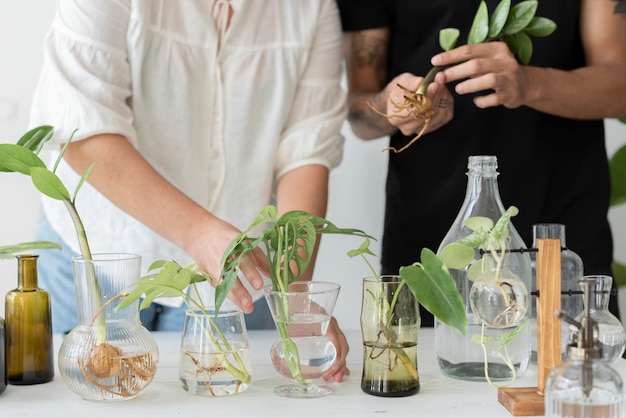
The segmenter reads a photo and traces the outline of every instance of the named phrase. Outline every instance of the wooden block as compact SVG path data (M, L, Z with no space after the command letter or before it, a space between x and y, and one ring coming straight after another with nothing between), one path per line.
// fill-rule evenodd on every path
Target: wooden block
M555 316L555 312L561 310L561 244L559 239L537 239L537 266L536 271L537 277L536 284L539 295L537 299L537 357L538 387L539 393L543 394L547 377L551 370L561 363L561 329L560 320Z
M498 401L514 416L543 416L545 407L543 396L539 394L537 387L530 387L526 388L502 388L498 390Z

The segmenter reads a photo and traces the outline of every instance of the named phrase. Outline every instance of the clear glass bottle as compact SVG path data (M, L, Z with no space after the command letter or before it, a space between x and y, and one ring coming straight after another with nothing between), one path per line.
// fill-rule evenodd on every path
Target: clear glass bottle
M50 297L48 292L38 287L37 280L37 255L17 255L18 263L18 287L8 292L5 301L6 333L6 368L8 383L16 385L24 385L44 383L52 380L54 376L53 342L50 303Z
M584 269L583 262L580 256L573 251L567 248L566 243L565 225L552 223L533 224L533 248L536 248L537 239L560 239L562 249L561 254L561 310L567 315L572 318L576 318L582 314L584 307L582 293L578 281L584 276ZM561 331L562 353L565 358L568 339L569 327L566 323L562 322ZM532 266L533 274L532 289L536 289L536 253L531 253ZM531 306L532 312L532 316L536 317L536 298L532 298ZM533 359L536 355L536 338L531 343L533 350Z
M602 348L602 361L610 365L621 358L626 348L626 333L620 320L608 310L610 294L612 287L612 277L604 275L588 275L583 278L591 283L589 303L589 311L591 316L598 325L597 333L596 337ZM579 330L573 326L569 326L568 342L574 344L578 341L579 335ZM579 322L583 314L582 313L574 318Z
M7 384L6 364L5 347L5 340L6 324L4 318L0 317L0 395L6 390Z
M484 352L481 346L471 341L473 335L482 335L482 322L472 311L470 301L470 292L472 283L467 277L467 270L449 269L449 270L464 301L468 320L468 327L464 336L436 320L435 325L435 350L439 366L444 374L453 378L474 381L486 381ZM481 216L487 217L496 222L505 210L500 198L497 180L497 158L493 156L470 156L468 162L468 179L465 199L455 220L440 245L439 252L448 244L466 236L472 231L464 225L464 221L470 217ZM529 327L525 327L524 331L506 347L518 378L525 373L530 359L530 336ZM509 254L509 267L514 274L521 278L528 290L531 285L531 262L528 252L516 251ZM509 381L515 376L503 359L494 352L489 352L487 360L490 379L494 381ZM516 250L527 248L513 224L509 222L510 248ZM486 327L485 336L495 338L513 329ZM476 261L482 256L477 249L475 256Z
M580 336L577 343L568 345L568 360L562 363L551 371L546 381L545 396L545 417L552 418L623 418L625 413L624 406L623 381L619 374L611 367L602 361L602 347L597 338L598 334L598 325L591 315L589 308L592 304L587 302L579 322L561 312L558 316L573 327L577 329ZM583 278L581 282L586 301L592 300L591 288L596 284L591 280Z

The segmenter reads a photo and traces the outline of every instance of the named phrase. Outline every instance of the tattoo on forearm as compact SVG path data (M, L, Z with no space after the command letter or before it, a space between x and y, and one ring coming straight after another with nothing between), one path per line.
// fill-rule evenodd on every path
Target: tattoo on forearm
M355 36L353 48L356 63L359 68L373 67L376 70L385 70L386 52L386 41L369 36L359 34Z

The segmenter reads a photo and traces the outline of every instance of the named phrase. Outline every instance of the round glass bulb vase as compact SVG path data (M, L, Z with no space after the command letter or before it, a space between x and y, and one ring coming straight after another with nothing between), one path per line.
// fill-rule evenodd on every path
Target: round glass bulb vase
M247 331L242 311L238 309L222 310L216 315L214 308L203 310L186 311L185 323L182 335L179 359L179 381L183 390L191 394L210 397L231 395L243 392L249 386L251 379L250 373L251 365L248 342Z
M85 400L98 401L119 401L133 398L151 382L156 372L158 361L158 349L155 339L139 322L138 301L123 309L115 310L116 306L122 301L122 292L140 277L141 265L141 256L132 254L94 254L91 260L86 260L79 256L72 259L73 270L77 301L78 325L64 339L58 355L58 365L59 371L66 385Z
M416 394L420 388L417 360L418 335L420 324L419 306L416 298L401 277L396 276L364 277L363 284L361 315L361 327L363 342L363 369L361 383L361 389L367 394L384 397L401 397Z
M271 359L274 367L279 373L294 380L292 383L278 386L273 390L277 395L292 398L319 398L330 394L334 391L330 386L311 382L311 380L318 379L330 368L336 357L336 348L326 335L340 287L337 283L318 281L292 282L286 291L276 291L270 286L264 287L264 292L279 335L270 352Z

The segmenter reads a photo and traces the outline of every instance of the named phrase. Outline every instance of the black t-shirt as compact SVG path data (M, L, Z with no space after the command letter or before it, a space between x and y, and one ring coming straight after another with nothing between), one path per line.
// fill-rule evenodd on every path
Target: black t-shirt
M480 109L475 106L470 95L458 96L449 84L455 99L453 120L443 127L426 135L401 154L389 153L385 217L381 260L384 273L397 273L399 268L417 261L422 247L436 250L455 218L465 196L467 160L470 155L496 155L499 167L499 188L504 207L516 205L521 212L511 220L528 246L532 245L532 225L538 223L560 223L566 225L566 245L582 257L586 274L610 274L613 249L610 227L607 219L610 183L602 120L582 121L556 117L525 107L510 110L502 106ZM438 40L440 28L454 27L462 31L458 45L464 44L480 0L338 0L344 31L383 27L391 27L387 81L405 71L424 76L431 67L430 58L441 50ZM540 2L537 14L557 22L557 30L547 38L533 38L533 54L530 65L568 70L584 66L585 60L579 33L579 0L549 0ZM392 146L399 148L412 139L398 132L389 139ZM487 0L490 14L500 0ZM613 297L613 312L617 312L616 301Z

